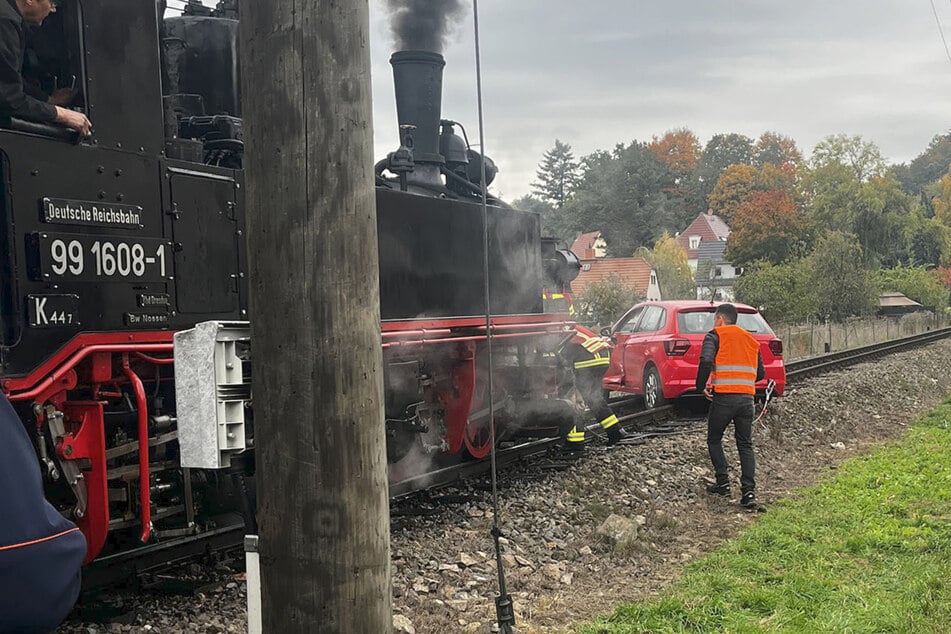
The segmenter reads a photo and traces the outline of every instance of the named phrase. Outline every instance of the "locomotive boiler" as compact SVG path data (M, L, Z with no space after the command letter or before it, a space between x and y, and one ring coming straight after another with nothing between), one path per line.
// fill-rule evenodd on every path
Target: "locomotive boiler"
M268 372L254 365L246 280L245 216L259 211L244 206L236 0L222 0L214 11L192 1L181 15L165 18L166 4L149 0L66 2L41 28L36 40L62 43L39 51L37 80L48 89L74 82L81 90L80 104L95 125L92 138L81 140L61 128L13 120L0 131L0 242L0 384L33 438L51 502L80 526L88 542L87 560L160 539L201 537L235 521L253 525L253 415L250 372ZM495 165L468 146L462 127L440 114L443 57L428 51L402 51L392 55L399 119L399 148L376 166L386 430L392 479L414 474L432 461L466 455L480 459L491 451L488 402L492 401L501 439L554 432L571 412L556 399L556 371L544 351L573 327L566 313L545 313L542 296L566 258L541 238L539 216L513 209L486 193ZM486 269L490 288L488 318L484 291ZM482 195L487 197L487 222L483 224ZM494 391L488 398L488 373L492 372Z

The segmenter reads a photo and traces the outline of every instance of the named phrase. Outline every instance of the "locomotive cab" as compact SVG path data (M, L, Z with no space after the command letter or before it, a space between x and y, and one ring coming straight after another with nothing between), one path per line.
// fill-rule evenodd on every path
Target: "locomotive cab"
M162 63L157 6L152 0L65 0L31 36L25 77L49 92L74 85L78 92L74 107L83 108L93 123L93 136L80 141L66 129L11 120L0 131L0 340L0 384L33 438L52 502L81 527L89 545L88 558L154 537L196 533L202 516L221 506L222 486L180 468L171 344L174 332L208 320L247 319L242 174L233 158L240 147L218 147L215 164L208 164L204 150L192 161L166 155L166 140L180 134L180 119L173 119L174 134L166 134L162 85Z

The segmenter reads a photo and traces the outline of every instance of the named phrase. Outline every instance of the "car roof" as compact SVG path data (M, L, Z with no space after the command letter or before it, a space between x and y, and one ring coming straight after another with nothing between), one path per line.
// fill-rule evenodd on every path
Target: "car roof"
M677 310L688 309L713 309L722 304L730 302L714 302L699 300L659 300L657 301L647 301L636 304L635 306L655 305L665 308ZM745 304L732 302L732 303L739 311L746 312L759 312L754 308Z

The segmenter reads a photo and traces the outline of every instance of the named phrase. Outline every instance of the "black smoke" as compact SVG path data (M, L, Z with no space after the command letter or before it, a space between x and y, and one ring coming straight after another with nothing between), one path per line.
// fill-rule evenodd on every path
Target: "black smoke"
M396 50L423 50L441 53L447 42L454 21L464 14L466 4L461 0L387 0L386 3L391 17L390 24L395 43Z

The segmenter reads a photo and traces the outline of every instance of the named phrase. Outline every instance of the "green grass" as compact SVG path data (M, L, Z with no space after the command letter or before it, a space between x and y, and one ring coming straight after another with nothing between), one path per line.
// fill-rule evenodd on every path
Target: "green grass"
M875 632L951 632L951 428L951 398L928 415L918 420L900 441L842 465L833 478L804 491L794 499L778 503L739 536L709 556L691 564L683 577L658 599L619 607L614 614L578 628L582 634L607 634L653 632Z

